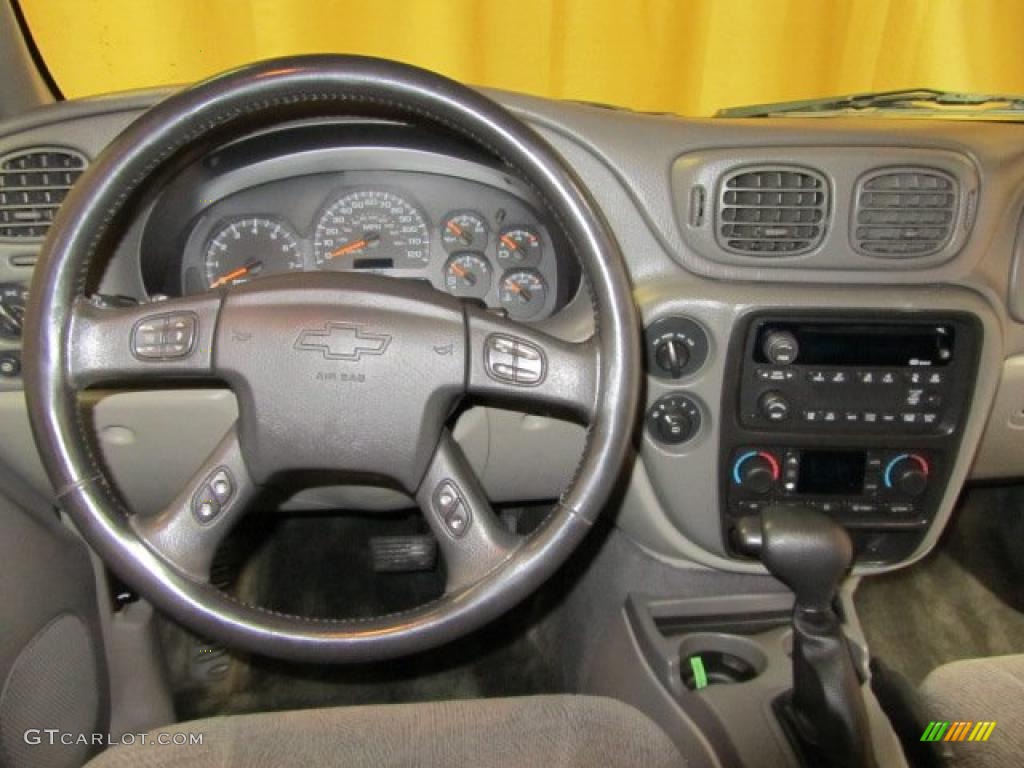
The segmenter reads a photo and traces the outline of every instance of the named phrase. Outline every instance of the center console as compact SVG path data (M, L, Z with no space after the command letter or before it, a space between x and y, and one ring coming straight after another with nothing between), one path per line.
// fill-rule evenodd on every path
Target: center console
M723 540L729 543L737 519L762 511L768 504L799 503L834 517L851 532L860 563L891 563L911 555L934 519L949 480L973 392L981 340L980 322L967 313L934 313L774 312L748 314L730 345L723 398L720 467Z

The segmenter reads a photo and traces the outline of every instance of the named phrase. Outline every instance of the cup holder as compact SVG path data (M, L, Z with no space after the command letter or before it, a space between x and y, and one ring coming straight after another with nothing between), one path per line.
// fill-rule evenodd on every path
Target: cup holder
M752 639L736 635L713 633L701 633L685 636L680 643L680 673L683 685L690 690L701 690L710 686L742 683L754 679L763 672L767 664L766 654Z

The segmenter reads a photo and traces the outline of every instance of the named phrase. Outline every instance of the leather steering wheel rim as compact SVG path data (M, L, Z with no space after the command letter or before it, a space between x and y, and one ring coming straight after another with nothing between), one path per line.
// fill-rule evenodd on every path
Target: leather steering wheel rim
M43 462L59 501L85 539L116 574L171 617L197 632L243 650L294 660L352 662L389 658L431 648L474 630L512 607L546 581L582 540L612 494L631 449L640 389L640 333L628 278L617 242L586 189L553 148L520 120L482 94L440 76L396 62L349 56L305 56L268 61L238 69L175 94L148 111L116 138L74 187L51 228L33 281L25 331L25 385L31 423ZM105 247L120 233L147 185L182 159L245 134L300 118L371 117L430 127L472 143L516 170L547 204L579 258L595 309L594 366L585 450L574 478L543 524L481 578L433 602L401 613L367 619L315 619L281 614L240 602L163 558L140 535L97 455L77 401L81 386L72 369L88 345L81 337L91 306L84 297L88 275Z

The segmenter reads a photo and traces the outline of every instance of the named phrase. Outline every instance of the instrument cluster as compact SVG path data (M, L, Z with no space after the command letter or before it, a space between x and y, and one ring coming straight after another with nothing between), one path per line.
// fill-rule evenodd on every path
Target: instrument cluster
M573 260L531 204L512 190L458 177L410 171L355 171L292 177L245 189L213 202L195 218L186 243L181 275L183 294L230 287L270 275L294 271L368 271L401 278L427 280L438 289L506 311L514 319L533 322L548 317L569 299L569 289L576 287L564 262Z

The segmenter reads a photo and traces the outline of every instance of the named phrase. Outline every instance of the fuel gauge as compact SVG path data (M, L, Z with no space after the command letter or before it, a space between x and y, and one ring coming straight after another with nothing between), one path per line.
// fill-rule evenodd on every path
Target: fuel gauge
M460 252L450 257L445 266L445 287L451 294L461 297L483 299L489 292L492 280L492 269L486 258L481 254L473 252Z
M535 270L529 269L517 269L505 273L499 287L499 300L511 318L518 320L529 320L540 314L546 304L548 289L547 283L541 274Z
M499 235L496 254L499 263L509 266L532 266L537 264L540 260L542 250L541 241L537 233L527 227L514 227L503 230Z

